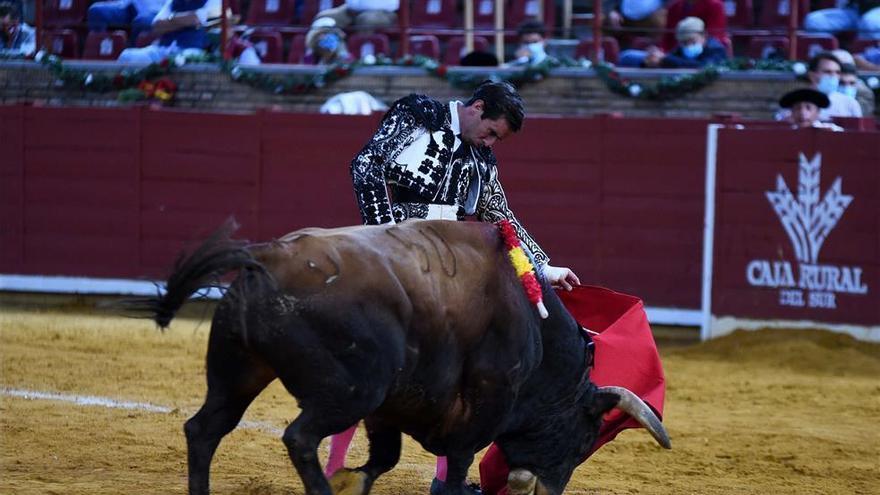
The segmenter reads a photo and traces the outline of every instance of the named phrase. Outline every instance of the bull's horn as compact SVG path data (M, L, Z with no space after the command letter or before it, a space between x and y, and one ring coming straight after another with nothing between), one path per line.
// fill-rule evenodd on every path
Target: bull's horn
M606 386L598 388L600 392L612 393L618 395L620 399L616 407L627 413L635 419L650 432L650 433L661 446L667 449L671 449L671 443L668 434L659 418L654 413L647 404L631 391L623 387L615 386Z

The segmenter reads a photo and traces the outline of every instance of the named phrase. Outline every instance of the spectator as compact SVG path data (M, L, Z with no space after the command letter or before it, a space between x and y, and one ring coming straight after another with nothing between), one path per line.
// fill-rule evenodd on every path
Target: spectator
M352 61L353 59L347 48L344 31L338 27L335 20L330 17L322 17L316 19L312 24L306 38L306 46L305 63L312 64L329 64Z
M31 27L21 21L21 16L17 6L13 3L4 1L0 3L0 36L0 54L11 56L19 55L25 57L32 55L36 49L35 30Z
M644 29L643 33L653 36L665 27L667 11L664 5L665 0L603 0L602 11L607 13L605 20L605 26L613 30L623 28L627 29L627 35L642 34L637 30Z
M546 29L544 24L540 21L532 19L523 22L518 28L519 45L514 54L514 60L510 62L510 65L533 65L541 63L550 58L546 52Z
M147 47L139 48L126 48L120 55L118 60L122 62L143 63L157 63L164 59L181 54L203 55L208 45L206 29L209 25L209 20L213 21L221 16L222 0L167 0L152 22L152 31L160 37L157 41Z
M842 131L844 129L832 123L825 123L820 121L820 110L829 107L830 101L828 97L823 93L811 88L802 88L788 92L780 99L779 104L781 107L789 110L787 120L795 129L812 128L818 128L836 131Z
M667 5L666 30L661 46L662 52L670 52L676 45L674 32L677 24L687 17L697 17L703 21L708 35L726 43L728 38L726 14L724 8L724 3L720 0L673 0Z
M665 68L697 68L722 62L727 59L727 52L725 47L721 42L714 38L706 35L704 22L696 17L687 17L676 25L676 39L678 44L674 51L660 60L659 65ZM651 67L655 59L647 58L645 65Z
M849 0L840 8L834 8L822 9L811 12L804 17L804 26L806 30L833 33L858 30L858 37L865 39L880 39L880 0Z
M322 11L317 14L315 19L327 17L331 18L336 22L336 26L341 29L355 28L360 31L368 31L378 28L393 27L397 21L397 16L396 12L399 8L399 0L346 0L343 5Z
M867 47L861 54L854 54L854 63L858 69L872 71L880 71L880 41L876 45Z
M855 99L837 91L840 84L841 65L838 59L829 52L822 52L813 57L809 62L807 76L812 88L826 95L829 100L829 105L821 107L819 119L826 122L835 117L862 117L861 107ZM789 118L790 112L784 109L776 114L777 120L785 120Z
M841 70L840 81L838 89L839 92L855 99L861 108L862 115L873 115L875 103L873 91L858 77L857 69L855 65L851 63L841 63ZM853 60L850 55L849 61Z
M131 39L132 45L139 34L150 30L153 20L162 7L165 0L109 0L96 2L88 8L87 17L88 28L93 31L104 31L109 27L131 27Z
M727 50L721 42L714 38L706 35L704 22L700 19L695 17L688 17L679 22L676 28L676 38L678 44L673 52L666 55L659 47L651 46L646 51L634 50L625 50L620 56L620 65L630 67L697 68L722 62L727 59Z

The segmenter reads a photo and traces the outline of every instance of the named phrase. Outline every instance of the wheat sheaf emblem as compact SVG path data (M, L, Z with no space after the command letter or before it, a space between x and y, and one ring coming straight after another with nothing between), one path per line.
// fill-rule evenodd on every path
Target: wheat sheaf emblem
M822 245L853 199L852 195L846 195L841 192L841 177L837 177L820 202L820 187L821 153L817 153L812 160L807 160L804 154L800 152L799 157L798 194L796 199L786 184L781 174L777 175L776 191L767 191L766 196L773 207L792 243L798 262L815 264Z

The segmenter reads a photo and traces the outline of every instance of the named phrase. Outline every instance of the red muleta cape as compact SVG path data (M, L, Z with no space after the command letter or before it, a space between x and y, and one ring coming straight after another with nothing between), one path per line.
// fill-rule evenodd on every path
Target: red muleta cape
M579 286L570 291L556 291L566 308L580 325L598 334L592 334L594 345L594 365L590 378L598 386L621 386L629 389L641 398L662 418L665 390L665 379L661 363L642 301L636 297L615 292L606 288L590 286ZM509 470L501 450L493 443L479 464L481 487L484 495L507 495L506 483ZM587 458L604 444L612 440L624 429L641 427L638 423L628 415L614 408L606 417L595 445Z

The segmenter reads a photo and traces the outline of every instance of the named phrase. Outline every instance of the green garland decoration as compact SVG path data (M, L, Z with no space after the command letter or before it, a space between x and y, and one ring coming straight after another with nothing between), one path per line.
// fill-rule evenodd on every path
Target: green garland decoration
M542 62L516 70L490 71L486 73L450 72L448 66L434 59L420 55L408 56L395 60L381 55L352 62L336 63L315 74L300 75L296 74L277 76L243 68L234 62L221 61L216 55L176 57L135 69L123 69L113 75L66 67L61 57L41 52L36 53L35 60L47 68L55 77L57 86L100 92L119 91L120 101L139 101L136 93L138 85L170 74L178 67L192 62L215 63L234 80L276 94L304 94L324 87L351 75L358 67L385 66L417 67L459 89L473 89L486 79L509 82L517 87L539 82L549 77L553 69L563 67L592 68L611 92L625 97L656 101L667 101L689 94L713 83L725 71L757 70L793 72L798 75L806 74L805 63L785 60L757 60L745 58L734 58L717 65L709 66L691 74L667 76L650 85L626 79L611 65L603 63L592 65L589 60L547 58ZM880 98L880 81L875 77L864 77L865 82L874 92L876 97ZM21 56L7 56L2 59L23 59Z

